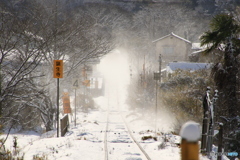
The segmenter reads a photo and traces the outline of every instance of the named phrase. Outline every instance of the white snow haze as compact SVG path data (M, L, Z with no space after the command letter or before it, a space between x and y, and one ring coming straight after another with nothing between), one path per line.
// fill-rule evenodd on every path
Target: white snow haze
M105 83L105 96L108 100L109 102L108 103L111 108L115 108L118 109L123 110L127 109L126 106L125 102L128 95L127 92L127 88L129 84L130 78L129 65L127 53L123 52L119 49L115 49L104 57L99 65L99 70L103 75ZM120 108L120 107L124 107L125 108Z

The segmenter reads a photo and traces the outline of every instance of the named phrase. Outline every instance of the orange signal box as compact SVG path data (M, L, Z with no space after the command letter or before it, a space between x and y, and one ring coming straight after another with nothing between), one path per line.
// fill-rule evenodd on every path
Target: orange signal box
M71 113L70 100L69 94L66 92L67 93L63 93L63 98L62 96L63 103L63 107L64 113Z
M81 83L84 85L88 87L90 87L90 80L85 80Z
M53 78L63 78L63 60L54 60L53 63L54 63L53 68Z

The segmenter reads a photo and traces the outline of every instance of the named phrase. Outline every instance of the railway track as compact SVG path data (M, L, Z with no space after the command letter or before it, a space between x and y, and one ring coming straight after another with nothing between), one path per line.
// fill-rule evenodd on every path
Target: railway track
M133 136L128 125L127 124L124 118L120 112L112 112L110 111L107 116L106 131L105 130L104 141L104 146L105 160L116 160L120 159L127 160L152 160Z

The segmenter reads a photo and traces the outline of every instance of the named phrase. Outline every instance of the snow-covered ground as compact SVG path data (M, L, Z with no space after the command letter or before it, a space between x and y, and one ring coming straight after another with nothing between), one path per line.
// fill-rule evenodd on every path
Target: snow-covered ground
M13 141L14 137L17 137L18 147L19 153L24 155L24 160L31 160L35 156L41 157L45 157L50 160L99 160L104 159L104 133L106 126L107 117L107 113L106 106L102 106L104 107L94 110L88 112L90 113L77 113L77 124L75 127L73 121L69 124L71 125L65 137L56 138L56 131L52 131L41 135L36 132L31 131L27 132L19 132L10 134L6 144L6 148L13 150ZM180 137L175 135L169 134L166 135L164 134L158 136L158 141L155 141L152 139L146 141L142 141L141 138L148 135L155 135L152 131L152 126L139 119L140 120L136 120L136 114L129 114L129 112L124 112L127 121L133 123L130 123L131 130L134 131L133 134L135 137L150 156L152 160L175 160L180 159L180 148L174 143L180 140ZM126 154L116 156L120 159L131 159L131 155ZM200 160L207 160L207 158L200 155ZM117 146L122 145L123 149L127 145L118 143ZM168 142L164 143L163 142L164 137L168 139Z

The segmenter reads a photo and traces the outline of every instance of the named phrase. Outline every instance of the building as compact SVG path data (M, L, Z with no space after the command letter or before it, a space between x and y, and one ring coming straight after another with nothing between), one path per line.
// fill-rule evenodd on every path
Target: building
M153 41L153 42L155 45L155 51L157 58L160 53L162 57L162 66L166 66L169 62L178 61L190 61L189 58L189 56L192 52L192 44L190 41L183 38L173 33L170 34L165 36Z
M165 73L166 75L164 76L170 77L172 73L173 73L177 70L182 70L192 72L199 70L209 69L211 68L211 64L209 63L201 63L185 62L171 62L167 65L166 69L166 73Z
M207 46L201 46L200 43L192 43L192 52L189 56L190 61L192 62L196 62L209 63L213 62L217 60L217 61L222 57L218 55L222 55L219 50L215 50L215 51L209 54L204 53L204 52L207 48Z

